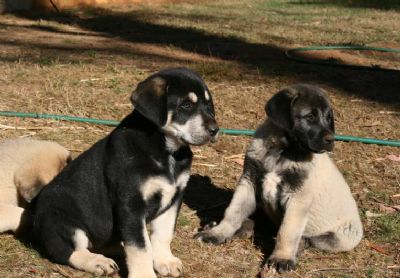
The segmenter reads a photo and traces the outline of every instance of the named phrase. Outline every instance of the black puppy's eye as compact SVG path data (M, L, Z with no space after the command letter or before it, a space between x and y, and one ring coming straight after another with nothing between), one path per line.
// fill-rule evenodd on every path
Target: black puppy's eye
M193 103L189 101L187 101L183 102L180 106L180 108L187 110L189 110L193 108Z

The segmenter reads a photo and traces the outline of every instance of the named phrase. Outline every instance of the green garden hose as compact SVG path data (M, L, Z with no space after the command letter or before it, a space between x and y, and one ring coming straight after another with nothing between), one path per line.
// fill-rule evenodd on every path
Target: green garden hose
M396 69L382 68L378 66L366 66L356 65L340 64L334 63L330 60L326 60L310 59L296 56L295 53L310 51L337 50L349 50L372 51L387 52L396 53L400 53L400 49L388 48L378 47L374 47L351 45L348 46L344 45L338 45L334 46L316 46L296 48L290 49L285 52L285 54L288 58L299 62L315 64L350 68L357 69L377 70L382 71L399 71Z
M77 117L64 115L50 114L27 113L23 112L5 111L0 111L0 116L13 117L29 118L48 119L61 120L79 122L97 124L102 125L115 126L119 124L119 122L114 120L106 120L91 118ZM335 140L339 141L358 142L370 144L374 144L388 146L400 147L400 141L388 140L384 140L369 138L356 137L352 136L340 135L335 135ZM254 135L254 130L228 129L221 128L220 131L221 133L229 135L246 135L250 136Z

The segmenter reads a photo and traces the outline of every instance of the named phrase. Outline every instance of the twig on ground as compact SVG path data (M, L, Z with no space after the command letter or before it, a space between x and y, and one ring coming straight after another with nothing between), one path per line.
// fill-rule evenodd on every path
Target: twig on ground
M72 276L62 269L60 266L56 265L55 264L55 268L57 268L52 270L60 274L65 277L70 278L72 278Z
M400 115L400 112L396 111L379 111L380 114L391 114Z
M85 150L81 149L68 148L69 151L74 152L82 152Z
M304 277L295 271L291 272L293 273L297 276L300 277Z
M307 274L319 272L323 272L336 271L342 271L351 272L354 270L350 268L321 268L323 269L318 269L312 270L307 272Z
M340 256L336 256L332 255L333 256L318 256L311 258L314 259L318 260L331 259L340 259Z
M226 160L237 158L243 158L244 157L244 153L239 153L241 154L237 154L225 157Z
M209 158L207 156L199 155L194 155L194 158L203 159Z
M387 266L387 270L388 269L400 270L400 265L391 265Z
M201 166L212 167L216 167L219 166L214 164L200 163L192 163L193 166Z
M33 130L52 129L85 129L85 127L77 126L61 126L57 127L43 126L22 127L11 126L0 124L0 129L7 130Z

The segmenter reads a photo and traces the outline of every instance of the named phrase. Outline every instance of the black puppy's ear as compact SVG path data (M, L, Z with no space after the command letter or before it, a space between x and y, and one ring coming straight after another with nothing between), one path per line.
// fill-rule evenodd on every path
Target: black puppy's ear
M298 92L291 88L287 88L280 91L276 94L266 103L265 107L265 111L271 121L281 128L287 130L291 130L293 125L292 116L292 107L295 100L298 96Z
M136 89L133 93L131 97L131 101L134 106L135 110L137 110L144 116L148 119L155 123L159 127L163 126L167 120L167 98L166 94L167 86L167 81L163 78L159 76L151 76L138 84Z

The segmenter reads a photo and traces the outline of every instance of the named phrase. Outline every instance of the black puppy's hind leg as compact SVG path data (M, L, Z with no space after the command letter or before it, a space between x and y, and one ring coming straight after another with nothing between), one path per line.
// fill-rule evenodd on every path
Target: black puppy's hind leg
M45 248L50 258L57 263L69 265L77 269L98 275L108 275L118 271L118 265L112 260L102 255L93 253L88 250L89 244L89 240L85 232L80 229L76 229L72 234L71 242L66 241L61 235L52 229L49 229L45 235L45 241L41 241L45 243Z
M100 254L93 253L88 250L89 244L89 240L85 232L79 229L76 229L73 238L74 245L75 249L69 258L69 264L74 267L81 270L99 275L109 275L119 271L117 264L113 260L106 257Z

